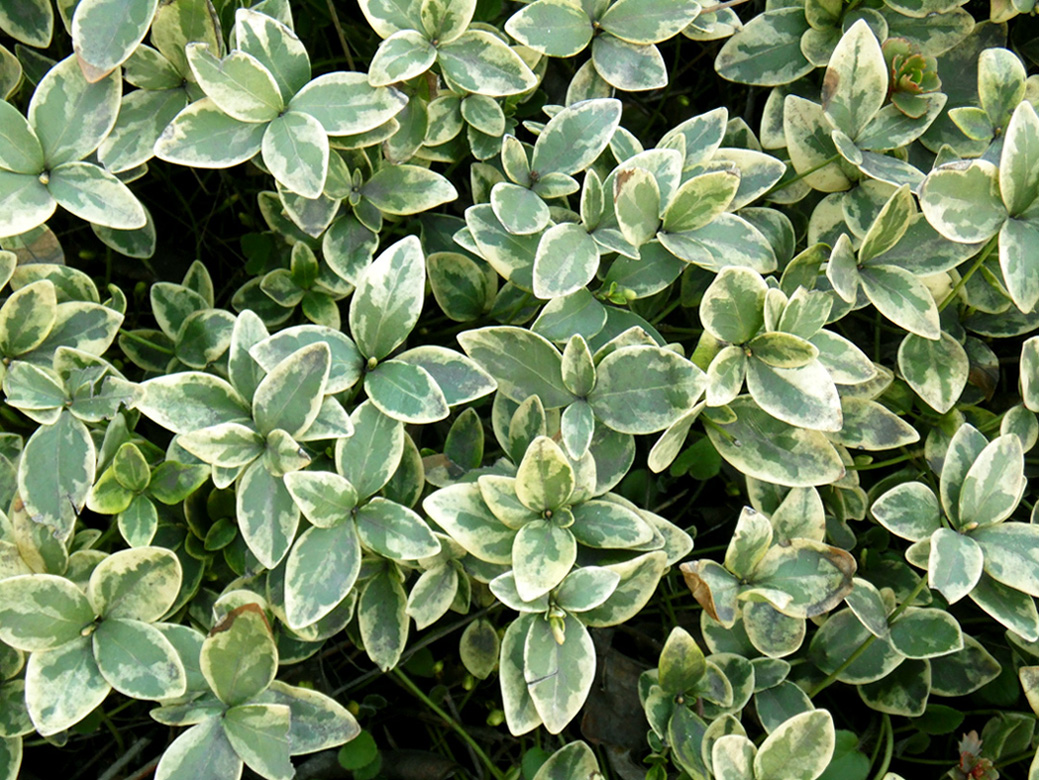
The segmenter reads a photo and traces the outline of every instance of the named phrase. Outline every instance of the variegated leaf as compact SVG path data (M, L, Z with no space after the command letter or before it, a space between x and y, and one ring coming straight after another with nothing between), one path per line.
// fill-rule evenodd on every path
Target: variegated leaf
M230 708L221 719L224 734L236 753L250 768L268 780L290 780L296 772L289 759L290 708L283 704L249 703Z
M206 718L178 736L163 754L155 771L156 780L235 780L241 777L243 765L242 760L236 753L224 731L220 716Z
M267 127L266 123L242 122L227 115L208 97L187 105L162 132L155 145L155 156L169 162L199 168L228 168L250 159L260 151Z
M158 5L158 0L84 0L76 5L72 21L72 34L74 49L89 80L97 81L109 74L127 59L141 42L147 33Z
M213 691L225 704L233 707L248 701L265 691L273 680L277 670L278 654L267 618L259 605L251 603L237 607L212 629L203 643L200 658L200 668Z
M91 84L86 80L75 56L70 56L51 68L37 86L28 109L28 120L41 144L48 169L67 162L81 160L97 148L114 126L119 109L121 79L115 72Z
M192 43L186 49L188 61L199 86L221 111L242 122L267 122L276 118L285 108L278 86L271 74L258 59L242 51L233 51L221 60L215 56L206 44Z
M156 423L176 433L185 433L222 423L236 422L241 423L251 422L251 415L248 404L229 383L213 375L199 372L184 372L155 378L142 383L143 394L135 407Z
M887 97L889 77L886 63L878 39L865 20L859 20L846 31L834 50L825 73L822 92L822 108L835 127L854 140L881 107Z
M93 623L95 614L82 591L65 578L47 574L28 574L0 580L0 639L12 647L30 652L53 649L80 637L82 630Z
M362 353L370 358L383 359L405 340L419 318L424 299L425 267L421 245L416 237L410 236L387 248L365 271L359 281L351 302L349 317L351 331Z
M496 36L485 31L470 29L451 42L439 47L437 59L445 77L466 91L497 97L512 95L528 91L536 85L537 79L521 58Z
M107 697L111 687L102 676L94 659L90 637L78 637L73 640L53 649L31 653L26 668L26 705L34 725L41 736L51 736L77 723L84 718Z
M570 615L561 620L562 637L557 638L548 621L539 619L532 622L525 640L523 659L524 674L528 691L538 715L550 733L559 733L577 714L587 698L594 678L595 666L595 654L590 635L584 625Z
M185 669L174 646L158 629L146 623L135 620L116 618L102 621L92 636L94 657L102 676L116 690L132 698L157 700L175 698L185 694L187 680Z
M78 217L103 227L124 230L143 228L147 223L147 216L143 206L129 188L113 175L99 166L90 163L74 161L52 167L47 185L49 192L58 204Z
M287 489L282 478L269 472L263 459L258 459L247 467L238 482L236 494L236 513L241 533L250 550L265 567L272 568L278 564L288 551L297 530L300 512Z

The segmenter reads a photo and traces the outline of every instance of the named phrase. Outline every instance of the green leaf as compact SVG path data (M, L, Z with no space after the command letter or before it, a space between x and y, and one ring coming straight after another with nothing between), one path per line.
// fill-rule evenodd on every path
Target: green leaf
M5 101L0 101L0 139L3 143L0 147L0 166L12 172L33 175L39 174L45 167L44 153L40 143L25 117L12 105Z
M537 712L549 732L555 734L560 732L576 715L586 700L594 678L595 666L595 654L590 635L584 625L571 616L562 619L564 642L558 642L547 620L533 620L526 638L524 648L524 673L528 691Z
M290 708L286 705L250 703L233 707L226 711L221 720L224 732L235 752L250 768L269 780L291 780L295 771L289 759Z
M449 43L441 45L438 49L438 61L445 77L465 91L497 97L512 95L528 91L536 85L537 79L520 57L496 36L485 31L470 29Z
M107 682L118 691L133 698L157 700L182 696L186 688L186 672L175 648L159 630L149 624L135 620L121 619L103 620L92 636L94 656L99 670Z
M748 396L741 396L730 402L729 407L738 416L734 422L709 424L707 432L712 444L721 456L743 473L761 480L791 487L806 487L829 484L844 475L844 467L837 453L821 432L802 429L787 424L762 411Z
M25 286L12 293L0 308L0 350L6 357L14 357L31 351L43 343L54 325L57 315L57 300L55 286L50 280L42 279Z
M201 168L224 168L233 166L250 159L260 151L268 124L242 122L227 115L209 97L187 105L166 128L155 143L155 155L160 159L178 164Z
M544 436L539 436L528 447L518 468L515 485L516 496L530 510L538 513L559 508L569 501L575 486L575 478L574 471L560 447L552 440Z
M430 375L449 406L467 403L482 397L494 391L496 384L493 378L474 361L453 350L433 345L425 345L410 349L395 356L394 361L408 364L422 369Z
M999 169L990 162L981 159L944 164L929 174L919 189L921 209L930 225L943 236L953 241L965 243L985 241L997 232L1008 216L1000 195L999 184Z
M82 630L93 623L95 614L84 594L67 579L50 574L27 574L0 580L0 639L12 647L31 652L47 650L58 647L79 638Z
M564 385L561 373L562 358L558 350L544 337L523 328L496 326L461 332L457 338L465 352L488 372L497 382L499 391L507 398L519 404L536 394L547 408L556 408L570 404L574 398Z
M524 187L507 182L500 182L492 188L490 195L491 205L495 216L510 233L521 235L528 235L542 231L551 219L548 207L536 193Z
M51 169L48 190L58 204L78 217L104 227L126 230L144 227L147 223L147 217L142 205L128 188L112 174L94 164L82 162L69 162Z
M621 171L614 180L614 203L617 221L623 238L637 248L655 236L660 225L661 195L657 180L651 172L643 168L633 167Z
M634 346L620 348L606 356L597 367L597 382L587 397L598 419L614 430L624 433L651 433L665 429L691 409L705 389L706 377L693 363L669 350L647 346Z
M533 780L569 780L573 778L595 777L599 772L599 765L594 752L584 741L576 741L568 744L553 753L538 770L534 776Z
M260 433L265 436L276 428L284 430L291 436L295 437L305 432L318 416L328 379L332 355L327 345L318 343L303 348L281 361L257 386L253 400L253 415Z
M744 507L741 512L726 551L724 562L725 568L741 579L752 578L755 567L759 564L773 542L773 532L771 524L766 516L749 507Z
M845 397L840 400L843 414L843 425L840 431L833 434L832 440L847 447L871 450L881 450L904 446L920 441L920 434L915 428L880 403L859 398Z
M596 160L608 144L620 122L622 104L616 99L596 99L579 102L560 111L544 127L535 144L531 160L531 169L541 177L549 173L557 172L572 175L584 170Z
M414 583L408 598L407 614L415 620L416 627L420 630L433 624L447 612L457 597L459 588L458 573L454 567L448 564L442 564L423 572Z
M700 13L700 5L690 0L618 0L609 7L599 19L599 26L604 30L631 44L651 44L664 41L680 33Z
M313 690L288 685L276 679L262 696L262 700L287 705L291 711L291 719L289 735L289 750L291 755L308 754L339 745L356 738L360 732L360 727L348 710L330 697Z
M959 527L968 529L982 525L993 525L1009 517L1019 503L1024 482L1024 463L1020 440L1015 436L1001 436L985 447L967 473L960 490L958 507Z
M563 223L551 227L543 233L539 242L533 270L533 291L536 298L547 299L563 297L583 288L593 279L598 268L600 258L598 245L582 226L572 223Z
M870 265L862 268L859 277L863 289L870 302L888 319L909 331L926 339L937 340L941 335L937 306L927 287L914 275L899 267L883 265Z
M863 238L859 253L859 263L864 264L894 247L906 232L916 213L915 202L907 184L895 191L880 210Z
M83 159L98 147L114 125L119 110L121 78L115 72L90 84L85 78L76 57L71 55L52 67L37 85L28 109L28 120L42 147L47 166L52 169L60 164Z
M984 554L984 571L995 581L1031 596L1039 596L1039 577L1035 563L1039 558L1039 527L1023 523L1003 523L996 525L982 527L971 533L971 537L978 543Z
M276 180L288 189L306 198L316 198L320 196L324 188L328 170L329 146L327 135L321 123L310 115L297 111L289 110L270 122L263 134L261 148L264 163Z
M758 15L723 45L715 60L714 66L719 75L731 81L760 86L773 86L791 83L815 68L801 53L800 38L809 28L803 9L777 8Z
M959 503L963 481L972 466L989 442L978 430L968 423L960 426L953 435L948 447L941 470L940 485L941 504L947 516L955 527L959 527Z
M267 372L273 371L277 365L301 349L319 343L325 344L331 352L331 365L325 392L329 394L339 393L353 386L361 375L364 361L353 342L345 335L328 327L316 325L302 325L285 329L250 346L247 354ZM261 373L254 379L257 384L263 378Z
M46 222L56 209L56 202L36 175L29 175L0 170L0 233L8 236L21 234L30 231Z
M358 503L358 494L353 485L339 474L321 471L297 471L285 475L284 480L286 487L308 521L319 528L329 528L340 524L347 518Z
M242 423L252 421L249 406L230 384L214 375L198 372L185 372L158 377L142 383L143 395L135 407L156 423L176 433L185 433L223 423L237 422Z
M681 627L675 627L671 631L660 654L659 669L659 683L664 692L671 696L680 695L692 689L706 675L706 664L702 650L690 634Z
M446 532L468 552L480 560L497 564L510 564L512 560L513 542L517 533L505 525L489 510L481 495L480 487L475 484L456 484L436 491L423 501L423 509L430 519Z
M927 404L941 414L948 412L960 397L967 383L970 366L966 351L956 339L943 331L939 340L926 339L910 333L902 342L898 351L899 370L906 381Z
M443 419L449 415L448 404L438 384L428 372L420 366L397 360L390 360L382 363L365 377L365 390L373 404L385 415L409 424L424 424Z
M831 759L835 744L835 733L832 716L825 710L813 710L795 716L776 728L760 746L753 762L755 777L759 780L814 780L822 774Z
M50 527L58 538L68 538L94 481L95 473L95 447L86 427L68 411L63 411L54 424L38 427L26 444L19 462L17 480L19 494L34 522Z
M821 101L823 109L832 121L835 127L855 139L881 107L887 96L889 79L888 70L879 42L867 23L860 19L842 36L830 59L824 78Z
M571 57L581 52L591 40L594 32L591 19L578 0L539 0L523 7L506 22L505 29L514 38L533 50L552 57Z
M1017 105L1006 129L999 167L1000 192L1008 213L1014 216L1021 214L1039 198L1039 119L1032 105L1025 100Z
M607 84L623 91L642 91L656 89L666 86L668 80L667 69L660 52L655 45L641 45L628 43L615 36L607 34L595 37L592 44L592 62L597 73Z
M812 617L831 611L852 589L852 579L856 566L854 558L844 550L807 539L792 539L788 546L774 546L767 552L753 572L751 583L755 592L785 615L798 618Z
M425 274L424 259L420 243L416 237L409 236L386 249L365 271L358 283L351 302L349 317L351 331L362 353L370 358L383 359L402 343L417 322L424 299Z
M890 639L896 650L908 658L919 659L945 655L960 650L963 646L963 639L960 627L953 616L941 609L927 609L910 607L890 626Z
M149 623L157 620L169 610L179 593L182 579L182 569L179 559L164 547L139 547L111 554L98 564L91 575L87 589L87 595L95 612L104 619L130 619Z
M371 86L363 73L337 71L320 76L307 83L289 102L288 109L308 115L317 120L329 135L353 135L369 132L387 123L407 105L407 98L402 92L392 88Z
M420 516L410 509L387 499L377 496L357 509L356 519L358 535L364 546L384 557L396 560L416 560L436 555L440 550L440 544Z
M242 760L236 753L227 737L220 717L208 717L177 737L163 754L155 771L156 780L222 780L241 777Z
M573 506L574 524L569 528L577 540L583 545L596 548L617 549L626 549L637 548L650 542L654 537L653 529L641 515L618 503L599 500L589 500Z
M235 29L237 36L237 48L255 57L274 76L284 101L288 102L308 83L311 74L309 58L303 44L289 27L269 15L256 10L239 8L235 13Z
M192 43L186 49L187 58L193 74L202 90L224 113L242 122L269 122L281 114L285 108L279 88L272 75L259 60L243 51L233 51L222 59L215 57L206 44Z
M247 702L266 690L273 680L277 670L278 654L267 618L258 604L248 603L234 609L212 629L203 643L200 659L201 671L215 694L226 704L232 707Z
M273 568L287 553L298 526L299 510L285 486L282 478L271 474L262 459L258 459L247 467L238 482L236 493L236 513L241 533L250 550L266 568Z
M414 30L403 30L396 32L380 44L370 63L368 81L374 87L391 85L397 82L406 81L428 71L437 58L437 48L432 45L426 35Z
M750 394L763 410L782 421L802 428L835 432L843 428L843 416L837 390L827 370L816 360L796 368L780 368L774 367L761 360L750 360L747 364L747 387Z
M158 0L84 0L77 4L72 21L72 33L74 48L84 71L91 81L95 81L111 72L130 57L147 33L158 5Z
M491 279L476 262L463 254L452 252L437 252L427 256L427 271L430 285L438 306L450 319L460 322L467 322L477 319L487 311L492 303L496 290L497 278Z
M367 582L361 592L358 604L358 622L365 649L369 657L382 671L387 671L398 663L406 642L409 624L406 609L406 596L395 567L387 566Z
M33 723L40 735L50 736L69 728L84 718L106 698L111 688L100 672L94 658L89 637L78 637L51 650L32 652L27 663L25 675L26 693L26 705Z
M457 199L458 194L454 186L443 176L431 170L411 165L396 165L382 168L361 187L361 195L370 201L384 213L396 215L407 215L429 210L443 204Z
M749 268L724 268L717 275L705 292L700 307L700 316L706 330L720 340L734 344L742 344L750 340L764 324L763 309L767 287L759 274Z
M512 548L512 563L516 581L516 589L522 601L532 601L557 587L570 571L576 559L577 547L573 534L568 530L555 525L552 521L538 519L525 524L517 533Z
M6 33L22 43L32 47L47 48L50 44L53 30L54 14L50 3L43 0L31 0L27 3L0 8L0 25Z
M1025 219L1008 218L999 232L999 252L1000 264L1010 297L1021 311L1031 311L1039 300L1039 284L1036 280L1037 268L1030 249L1039 235L1039 221L1033 218Z
M397 468L404 450L404 431L400 422L383 414L374 404L367 402L357 407L351 416L356 431L352 437L339 439L336 444L335 457L336 468L355 488L360 499L371 496L384 486Z

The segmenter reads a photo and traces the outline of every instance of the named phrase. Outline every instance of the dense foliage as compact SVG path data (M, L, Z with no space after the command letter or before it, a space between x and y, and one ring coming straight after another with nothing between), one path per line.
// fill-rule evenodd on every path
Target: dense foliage
M1039 524L1032 475L1039 419L1039 76L1035 0L773 0L705 5L703 0L326 0L3 0L0 12L0 350L0 780L48 775L214 780L241 777L444 778L770 780L1039 777Z

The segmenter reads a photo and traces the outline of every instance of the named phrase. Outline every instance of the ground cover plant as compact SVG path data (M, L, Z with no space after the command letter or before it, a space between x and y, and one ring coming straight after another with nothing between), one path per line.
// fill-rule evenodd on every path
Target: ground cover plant
M388 778L808 780L1039 778L1039 514L1030 484L1039 434L1039 96L1039 26L1032 0L532 0L57 0L0 3L0 678L0 778Z

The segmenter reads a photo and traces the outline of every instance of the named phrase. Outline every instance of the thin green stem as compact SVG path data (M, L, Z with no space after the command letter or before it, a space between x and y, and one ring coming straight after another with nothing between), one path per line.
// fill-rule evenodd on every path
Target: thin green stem
M1027 751L1012 755L1009 757L996 762L995 766L1000 769L1015 763L1033 758L1036 754L1036 750L1032 749Z
M893 465L918 458L920 453L911 451L899 456L885 460L867 464L860 466L854 465L846 467L850 470L862 471L873 470Z
M333 0L326 0L327 6L342 49L350 72L356 70L344 32L333 3Z
M836 681L838 677L866 652L876 639L875 635L871 634L848 656L849 657L808 693L809 698L813 698ZM921 577L915 588L902 603L892 613L888 618L889 622L894 622L911 604L924 589L927 581L926 577Z
M955 300L961 290L969 281L975 272L979 270L997 245L998 238L998 234L993 236L979 254L973 265L959 280L938 307L938 312L942 311Z
M172 356L176 354L174 350L164 347L137 335L130 331L120 328L119 335L126 337L127 339L149 347L159 352Z
M835 154L824 161L800 173L788 180L782 181L774 186L766 193L764 198L795 183L839 160L841 155Z
M494 765L489 757L474 739L470 736L466 730L441 708L435 703L399 668L395 668L390 672L402 685L431 710L437 714L448 726L458 734L481 760L490 774L497 780L505 780L505 775Z
M879 738L884 739L884 754L879 768L874 776L874 780L882 780L887 773L892 759L894 742L893 733L889 714L883 714L883 718Z

